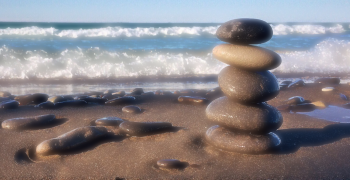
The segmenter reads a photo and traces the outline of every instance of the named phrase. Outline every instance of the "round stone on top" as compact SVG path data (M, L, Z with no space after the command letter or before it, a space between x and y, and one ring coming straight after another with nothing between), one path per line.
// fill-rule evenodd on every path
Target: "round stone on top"
M253 71L257 71L268 70L273 69L277 67L281 64L281 57L276 53L270 50L263 48L255 46L247 45L222 44L217 46L213 49L213 54L215 58L225 63L239 68Z
M229 43L236 44L258 44L266 42L271 39L272 35L273 35L273 31L270 25L266 22L258 19L253 19L243 18L241 19L236 19L226 22L219 27L216 33L216 36L221 40Z

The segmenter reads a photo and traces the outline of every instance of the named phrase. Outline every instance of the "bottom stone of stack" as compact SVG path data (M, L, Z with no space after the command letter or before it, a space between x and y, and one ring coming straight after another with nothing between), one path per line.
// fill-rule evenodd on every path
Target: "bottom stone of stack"
M280 138L275 134L271 132L267 134L263 135L258 135L246 133L232 131L218 125L209 128L207 131L205 136L207 141L212 145L218 148L230 151L249 154L256 154L265 153L277 146L281 143Z

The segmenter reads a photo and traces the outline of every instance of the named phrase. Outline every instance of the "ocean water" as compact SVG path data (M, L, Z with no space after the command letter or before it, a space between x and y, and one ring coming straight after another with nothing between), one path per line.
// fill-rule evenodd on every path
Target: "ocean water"
M213 58L211 51L217 44L225 43L216 38L215 33L220 24L210 23L30 23L0 22L0 82L5 80L20 80L43 79L47 81L61 79L109 79L162 76L183 76L214 75L227 65ZM288 74L307 74L328 75L350 74L350 23L271 23L274 33L271 41L257 45L276 51L282 58L282 65L271 71L276 74L285 74L288 79ZM2 89L11 88L3 85ZM173 87L182 87L177 84Z

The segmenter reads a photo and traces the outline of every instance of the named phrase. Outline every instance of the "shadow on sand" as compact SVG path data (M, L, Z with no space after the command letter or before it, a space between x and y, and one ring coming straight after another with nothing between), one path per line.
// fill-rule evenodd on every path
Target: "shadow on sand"
M321 129L313 128L288 129L278 130L275 132L280 138L282 142L277 148L273 149L272 154L287 154L296 152L300 147L318 146L334 142L344 138L350 137L350 123L341 123L329 125Z

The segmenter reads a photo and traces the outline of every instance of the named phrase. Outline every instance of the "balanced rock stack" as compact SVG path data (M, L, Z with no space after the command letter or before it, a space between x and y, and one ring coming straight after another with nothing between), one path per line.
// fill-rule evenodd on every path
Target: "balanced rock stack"
M213 55L219 60L229 65L220 72L218 76L219 85L225 96L217 99L210 103L206 110L207 117L218 125L209 128L206 133L206 139L212 145L218 148L241 153L252 153L254 154L263 153L280 144L281 142L280 138L272 132L276 130L281 126L283 119L279 111L265 102L277 96L279 92L279 86L276 77L268 71L280 65L281 59L277 53L260 47L249 45L262 43L267 41L272 37L273 31L269 24L263 21L256 19L235 19L225 23L217 30L216 34L219 39L231 44L223 44L216 46L213 50Z

